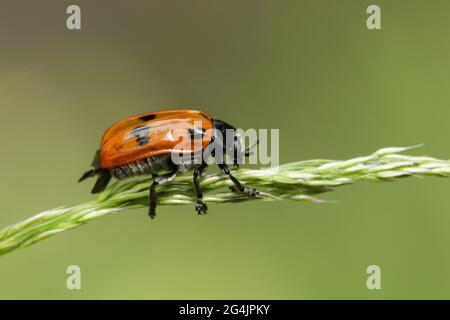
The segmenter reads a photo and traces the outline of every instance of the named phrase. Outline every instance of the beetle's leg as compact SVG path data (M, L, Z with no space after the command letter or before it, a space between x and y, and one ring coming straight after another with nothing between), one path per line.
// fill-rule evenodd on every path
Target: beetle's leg
M177 173L178 169L174 169L174 170L166 174L159 176L154 177L154 179L150 187L149 206L149 215L151 219L155 218L156 214L156 205L157 199L156 186L159 185L167 183L173 180L175 177Z
M112 177L110 171L107 169L100 169L96 172L99 176L91 192L93 194L95 194L101 192L106 188Z
M196 194L196 199L197 203L196 206L196 210L199 215L208 213L207 212L207 208L206 204L202 201L203 196L203 192L202 192L199 180L201 176L206 170L208 165L204 163L193 171L193 178L194 186Z
M230 188L233 191L243 193L253 197L253 196L257 196L260 192L254 188L249 188L242 185L239 181L239 180L234 177L231 173L227 165L225 164L218 164L219 167L224 174L228 176L235 186Z

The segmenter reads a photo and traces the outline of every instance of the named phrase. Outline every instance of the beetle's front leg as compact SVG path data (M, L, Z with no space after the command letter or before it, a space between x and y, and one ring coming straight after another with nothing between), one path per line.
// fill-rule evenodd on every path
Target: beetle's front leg
M239 180L234 177L231 173L227 165L225 164L218 164L219 167L224 174L228 176L235 186L234 187L230 187L231 190L235 192L243 193L251 197L253 197L259 195L259 191L257 189L253 188L249 188L242 185L239 181Z

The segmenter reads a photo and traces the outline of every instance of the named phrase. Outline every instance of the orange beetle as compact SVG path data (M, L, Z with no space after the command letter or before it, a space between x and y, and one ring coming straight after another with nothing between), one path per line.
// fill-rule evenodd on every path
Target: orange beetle
M228 154L235 165L239 164L242 155L249 156L249 147L243 151L240 138L235 134L235 128L224 122L212 118L204 112L193 110L181 109L153 112L132 116L116 123L106 130L101 140L100 148L96 152L91 169L83 174L79 181L98 175L98 178L91 192L95 194L104 190L113 176L118 179L139 175L152 174L154 179L150 187L149 208L149 216L154 219L157 199L156 185L167 183L174 179L177 173L193 169L193 180L197 199L196 210L198 214L206 213L207 207L202 200L203 195L199 181L200 176L206 171L207 165L204 153L208 146L212 147L211 155L223 173L227 175L233 182L235 186L232 190L255 197L258 193L255 189L244 187L231 173L222 156L217 156L214 151L220 150L224 154ZM174 156L186 156L183 161L174 161Z

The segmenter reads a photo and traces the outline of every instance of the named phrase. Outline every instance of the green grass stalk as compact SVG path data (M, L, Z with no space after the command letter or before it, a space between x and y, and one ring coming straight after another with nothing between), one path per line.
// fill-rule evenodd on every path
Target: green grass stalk
M392 181L403 177L420 176L429 176L448 177L450 173L450 161L424 156L414 156L399 154L411 148L394 147L381 149L370 155L341 161L331 160L308 160L285 164L276 168L260 169L245 169L233 170L233 174L248 187L254 187L261 191L259 196L252 198L229 191L232 183L226 176L219 174L210 174L203 177L201 183L204 193L204 201L209 204L249 201L275 201L284 200L325 202L315 196L339 187L362 181ZM146 207L148 202L148 190L152 180L149 176L114 183L103 192L94 200L71 207L61 207L40 213L20 222L6 227L0 231L0 255L26 247L57 234L77 227L104 216L130 209ZM179 205L195 203L195 199L191 175L180 175L172 183L158 187L158 205ZM194 212L192 207L188 212Z

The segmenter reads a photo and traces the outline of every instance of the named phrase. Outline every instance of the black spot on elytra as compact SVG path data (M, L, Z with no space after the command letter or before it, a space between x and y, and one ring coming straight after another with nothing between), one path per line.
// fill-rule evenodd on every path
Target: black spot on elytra
M149 143L149 132L150 126L142 125L144 126L135 127L137 128L132 129L130 133L135 137L136 141L139 145L139 146L143 146Z
M156 118L156 115L154 114L148 114L150 115L145 115L138 118L144 122L146 122L152 120Z
M192 128L188 130L190 138L193 139L201 137L205 135L205 129L203 128Z

